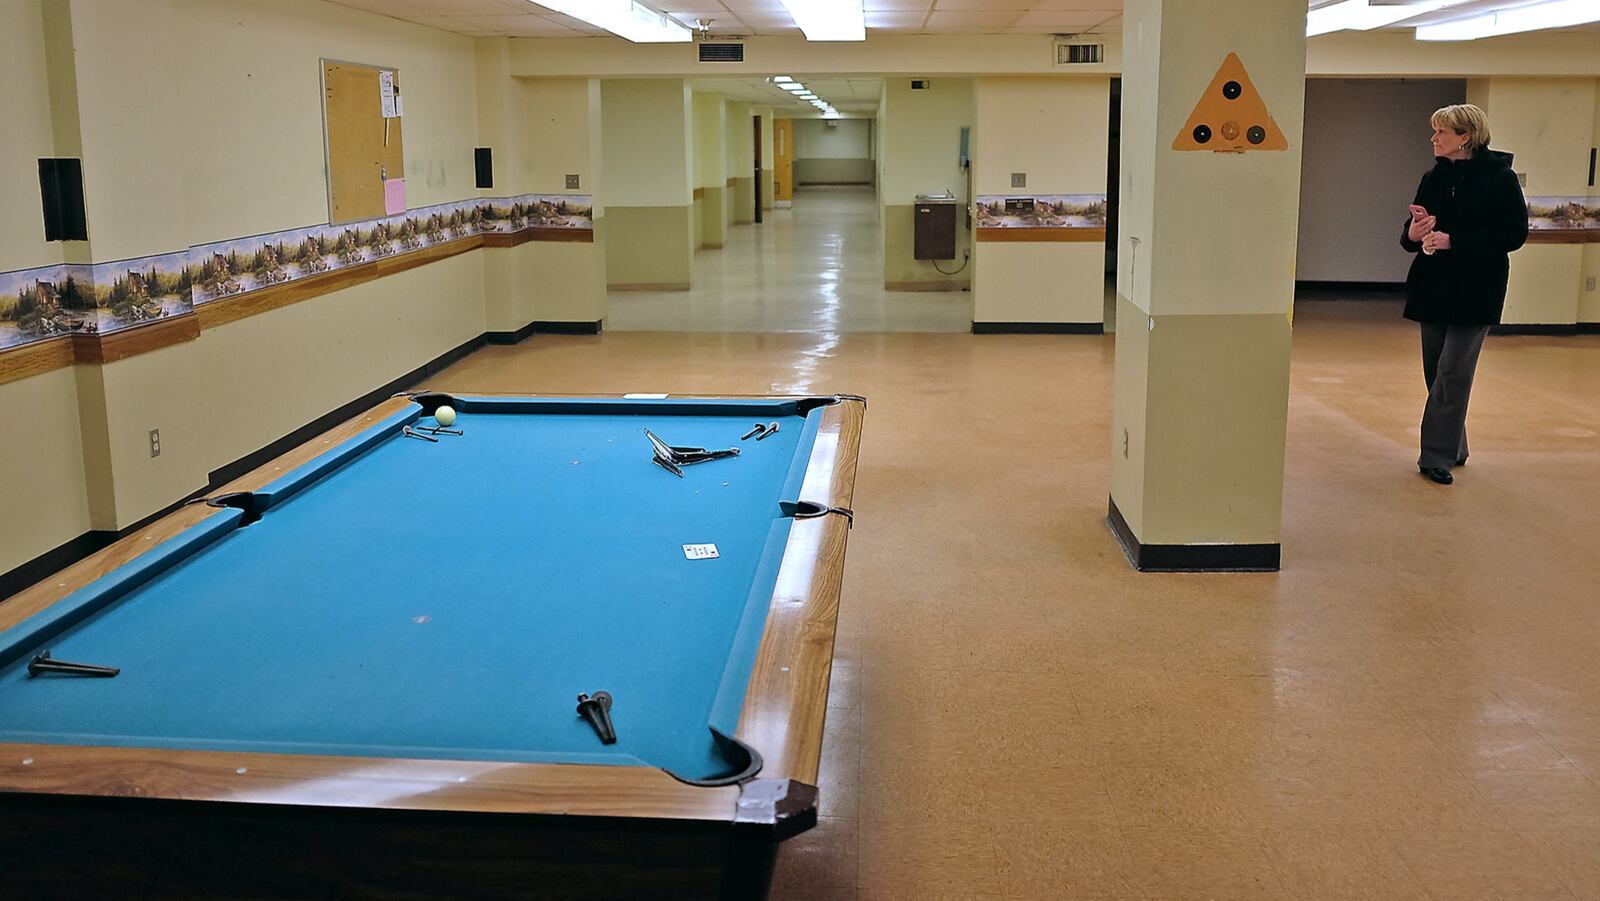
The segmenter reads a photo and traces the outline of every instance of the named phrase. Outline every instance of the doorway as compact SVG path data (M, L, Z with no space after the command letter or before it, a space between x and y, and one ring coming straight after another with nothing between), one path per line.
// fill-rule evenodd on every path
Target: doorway
M753 117L754 173L754 221L758 224L763 223L763 204L762 195L763 171L762 146L763 142L763 117L758 115Z

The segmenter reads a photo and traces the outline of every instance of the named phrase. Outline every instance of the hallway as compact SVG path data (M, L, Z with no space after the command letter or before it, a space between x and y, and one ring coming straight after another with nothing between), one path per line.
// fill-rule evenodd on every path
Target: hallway
M806 187L796 191L793 208L765 212L763 224L730 226L723 250L699 250L694 257L690 292L609 291L607 329L613 331L775 332L967 332L972 322L971 292L890 292L883 289L883 236L876 193L869 187Z

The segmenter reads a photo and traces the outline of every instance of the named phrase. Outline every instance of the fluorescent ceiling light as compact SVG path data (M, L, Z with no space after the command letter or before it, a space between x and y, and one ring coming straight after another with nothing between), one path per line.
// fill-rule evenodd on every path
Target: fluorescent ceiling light
M781 0L784 6L809 41L862 41L866 39L862 0Z
M673 42L690 42L692 35L690 29L667 16L633 0L538 0L538 5L594 25L633 42L642 43Z
M786 75L779 75L773 77L771 80L776 83L789 83L794 82L792 78Z
M1342 0L1344 1L1312 10L1307 15L1307 37L1344 30L1369 30L1388 25L1447 6L1452 0L1421 0L1403 5L1371 6L1367 0Z
M1421 26L1416 29L1417 40L1434 41L1473 40L1485 37L1600 22L1600 0L1554 0L1548 2L1504 10L1431 25Z
M779 85L783 90L795 93L805 92L807 89L803 84L792 82Z

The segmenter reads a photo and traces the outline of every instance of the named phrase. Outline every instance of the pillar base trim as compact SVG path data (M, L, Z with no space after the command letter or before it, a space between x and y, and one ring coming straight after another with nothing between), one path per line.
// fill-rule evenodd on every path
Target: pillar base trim
M1106 523L1132 565L1138 572L1276 572L1280 570L1281 544L1264 544L1147 545L1139 542L1114 500L1110 499Z
M1104 334L1104 324L1100 322L983 322L973 321L971 330L973 334L1053 334L1098 335Z
M536 323L531 322L513 331L487 331L484 336L486 343L493 345L513 345L521 343L534 334Z
M1572 336L1582 334L1600 334L1600 323L1568 323L1562 324L1504 323L1491 327L1491 334L1509 336Z
M603 320L593 321L534 321L530 326L534 332L545 334L574 335L597 335L601 333L603 328Z
M688 291L691 287L688 282L662 282L660 283L616 283L607 285L607 290L622 292L649 292Z

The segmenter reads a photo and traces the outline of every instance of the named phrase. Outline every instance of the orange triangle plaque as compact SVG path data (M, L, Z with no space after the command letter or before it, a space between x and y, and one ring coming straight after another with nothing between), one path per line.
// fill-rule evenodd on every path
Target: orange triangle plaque
M1287 149L1287 139L1272 118L1236 53L1230 52L1222 64L1172 145L1174 150L1187 151L1242 152L1256 150L1282 151Z

